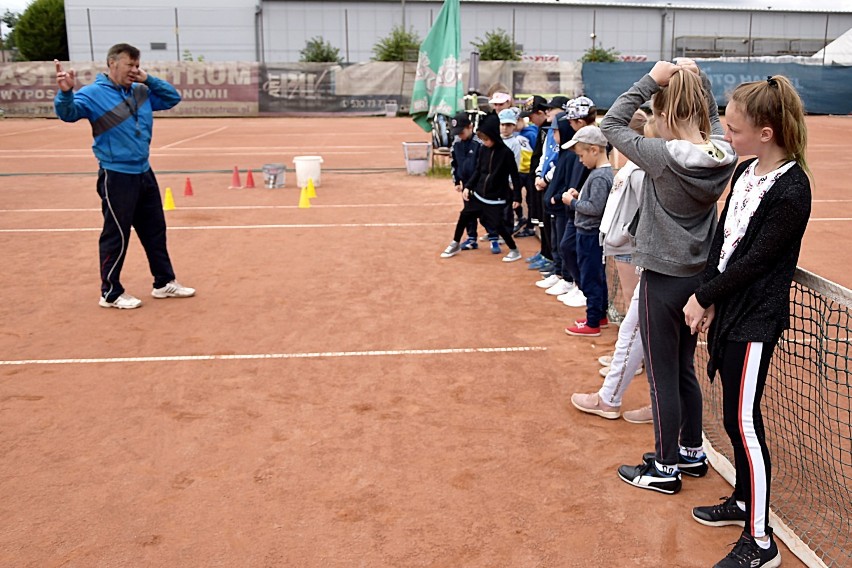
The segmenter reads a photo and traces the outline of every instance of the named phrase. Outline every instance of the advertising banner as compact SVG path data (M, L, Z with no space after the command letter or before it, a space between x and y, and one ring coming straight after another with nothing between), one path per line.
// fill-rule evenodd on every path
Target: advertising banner
M177 107L157 114L164 116L253 116L257 114L258 102L258 78L257 64L248 62L201 63L197 62L153 62L142 66L146 71L171 83L181 93L182 101ZM8 117L54 117L53 101L57 91L54 62L24 62L0 65L0 106ZM75 69L77 73L77 89L95 81L96 76L106 70L104 64L89 62L63 63L65 69Z
M319 63L295 63L291 64L269 64L261 66L261 77L259 96L259 112L263 114L292 115L316 115L344 113L350 115L374 115L385 114L387 103L399 103L402 65L393 63L358 65L344 68L339 65ZM395 81L388 81L390 74L400 78Z
M785 75L790 79L802 98L807 112L815 114L839 114L844 115L852 113L852 67L808 65L791 63L737 62L702 60L697 63L709 77L718 106L725 106L731 91L738 85L744 82L764 80L771 75ZM587 63L582 66L583 81L586 87L586 95L592 98L600 108L609 108L615 99L652 68L653 62L640 63Z

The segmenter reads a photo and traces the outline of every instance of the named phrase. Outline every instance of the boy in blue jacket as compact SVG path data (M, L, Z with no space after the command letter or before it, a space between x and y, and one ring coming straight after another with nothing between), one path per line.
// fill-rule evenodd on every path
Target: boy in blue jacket
M451 119L451 136L455 137L451 150L451 170L452 178L456 191L462 192L466 183L470 180L474 173L481 144L473 135L473 126L467 113L463 111ZM477 232L477 219L471 219L466 227L468 238L460 244L461 250L478 249Z
M90 122L94 138L93 151L99 163L97 190L101 198L104 224L99 240L101 281L101 294L99 305L106 308L130 309L140 307L141 301L126 292L120 281L120 274L126 256L131 226L135 229L145 251L154 280L151 294L155 298L183 298L193 296L196 290L181 285L176 281L166 245L166 225L158 184L148 161L153 123L153 111L173 108L182 98L172 85L148 74L139 66L140 51L127 43L111 46L107 56L108 73L99 75L93 84L85 86L75 93L76 72L72 69L67 71L55 60L58 91L54 102L56 115L66 123L86 119Z

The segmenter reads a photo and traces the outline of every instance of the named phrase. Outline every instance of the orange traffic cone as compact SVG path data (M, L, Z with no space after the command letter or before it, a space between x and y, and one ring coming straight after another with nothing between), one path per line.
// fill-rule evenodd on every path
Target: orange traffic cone
M255 188L255 183L253 178L253 174L251 169L249 169L247 175L245 188Z
M238 189L243 187L240 180L239 171L236 165L233 170L231 186L230 184L229 189Z
M187 196L192 196L194 195L192 186L191 181L189 177L186 178L184 193L184 196L189 197Z

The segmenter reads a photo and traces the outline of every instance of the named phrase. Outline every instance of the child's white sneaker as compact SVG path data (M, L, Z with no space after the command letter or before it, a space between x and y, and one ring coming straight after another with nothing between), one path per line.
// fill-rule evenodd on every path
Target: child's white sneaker
M193 288L187 287L182 285L175 280L174 280L160 288L154 288L151 293L152 297L160 299L167 298L185 298L194 296L197 291Z
M453 241L446 248L440 255L441 258L449 258L459 253L461 249L460 243Z
M534 283L536 286L543 289L548 289L561 280L560 276L553 274Z
M510 249L507 255L502 258L502 262L514 262L521 259L522 257L521 253L516 249Z

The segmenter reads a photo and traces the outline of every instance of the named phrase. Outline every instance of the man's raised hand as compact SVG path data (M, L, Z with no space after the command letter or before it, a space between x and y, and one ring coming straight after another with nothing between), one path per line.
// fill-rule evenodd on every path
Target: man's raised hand
M56 78L58 87L65 92L73 90L76 83L76 72L74 69L64 70L61 63L57 59L53 59L56 67Z

